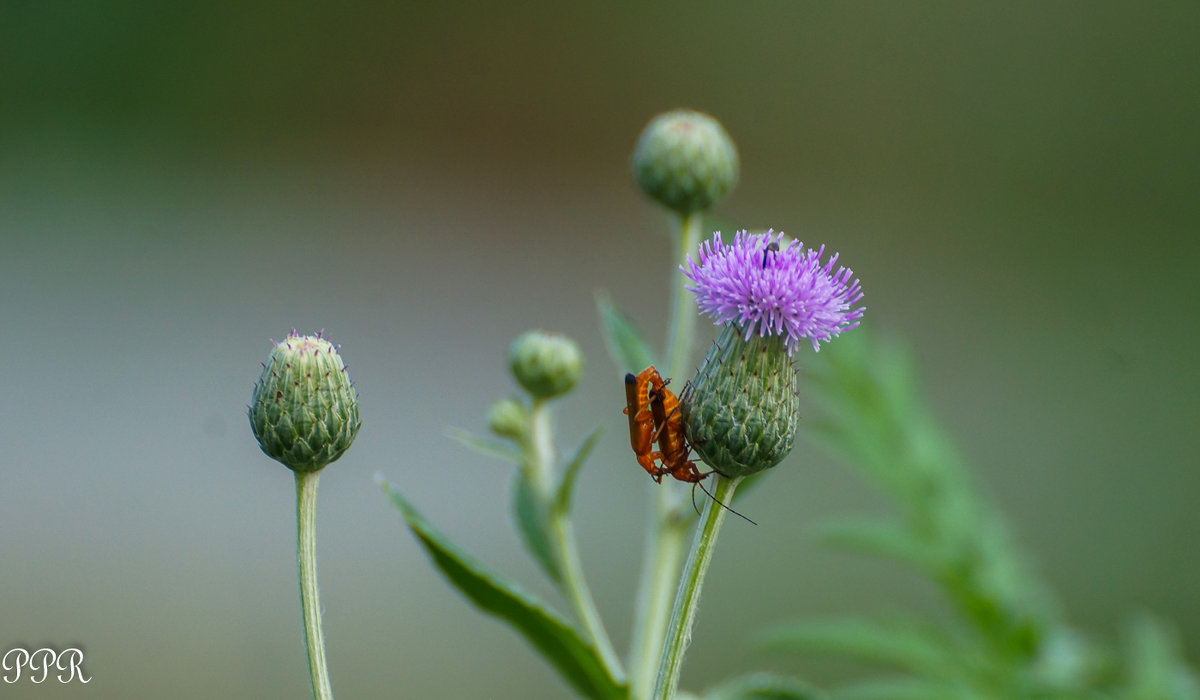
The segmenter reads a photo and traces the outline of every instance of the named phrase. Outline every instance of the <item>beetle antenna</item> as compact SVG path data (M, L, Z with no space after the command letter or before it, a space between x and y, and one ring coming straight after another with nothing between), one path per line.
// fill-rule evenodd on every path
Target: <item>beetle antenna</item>
M698 481L693 486L699 486L711 500L729 512L745 520L751 524L757 526L757 523L746 516L731 508L717 499L705 488L703 484ZM693 491L693 504L695 507L694 494L694 488Z

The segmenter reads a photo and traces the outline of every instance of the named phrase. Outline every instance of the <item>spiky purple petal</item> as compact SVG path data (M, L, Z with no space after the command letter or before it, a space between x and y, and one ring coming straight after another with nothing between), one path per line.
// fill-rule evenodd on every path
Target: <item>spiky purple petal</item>
M825 264L820 263L826 247L807 249L796 240L783 244L783 234L768 233L755 235L740 230L731 245L724 242L719 231L701 245L698 264L689 256L680 269L695 285L685 287L695 294L701 312L714 318L716 325L735 323L743 329L747 340L754 334L783 336L789 355L795 351L801 338L809 338L815 351L819 351L819 344L857 326L866 307L854 306L864 297L860 285L850 269L840 266L834 269L839 254L834 253ZM768 248L773 242L779 250Z

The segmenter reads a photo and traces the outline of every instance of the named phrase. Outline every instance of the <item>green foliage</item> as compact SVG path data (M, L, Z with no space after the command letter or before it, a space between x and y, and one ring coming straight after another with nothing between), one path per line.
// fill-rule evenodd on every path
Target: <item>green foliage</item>
M478 436L468 431L457 428L449 428L446 432L447 436L466 446L473 451L483 455L511 462L518 462L521 457L521 450L510 442L498 439Z
M596 651L582 641L570 625L531 596L461 551L429 523L384 481L381 486L430 557L434 564L458 590L480 609L505 621L516 630L584 697L600 700L616 700L626 697L625 689L612 678Z
M764 673L756 673L732 679L712 688L703 696L705 700L826 700L827 696L823 693L809 685L792 678Z
M528 549L548 577L556 583L562 583L562 574L551 543L550 525L551 515L549 505L535 484L531 481L528 470L519 470L515 473L513 492L513 512L518 529Z
M861 330L823 352L803 384L820 408L820 416L812 422L814 437L846 459L897 506L896 519L844 518L826 525L820 533L827 542L858 552L899 562L932 579L942 589L955 619L937 628L911 621L847 620L785 624L767 631L763 639L766 647L786 652L838 654L906 675L845 685L832 694L836 700L1100 700L1193 700L1200 697L1195 678L1164 627L1144 620L1135 625L1123 656L1090 642L1067 625L1021 558L1001 520L974 490L964 463L920 397L911 357L899 347L874 342Z
M567 463L555 492L553 507L559 512L565 515L570 512L572 492L577 475L596 444L603 433L603 427L598 427L582 442L571 459Z
M1066 623L1018 552L1001 519L977 493L963 461L920 396L910 356L898 346L877 343L862 330L820 353L801 384L819 409L806 423L815 439L846 459L895 505L895 517L840 517L818 528L822 541L859 554L892 560L929 578L942 590L953 616L943 624L906 620L839 619L782 624L764 632L760 640L766 648L787 653L837 655L878 667L890 675L847 682L826 694L794 679L762 673L737 677L708 690L703 700L1200 700L1200 687L1169 628L1148 618L1135 619L1120 649L1091 641ZM517 463L513 493L514 520L526 546L547 576L574 603L578 629L456 548L396 493L384 487L431 558L451 583L479 608L510 623L583 697L626 698L623 677L579 575L568 528L572 488L578 474L602 433L598 428L583 441L561 471L553 469L547 422L538 422L536 408L522 433L495 440L455 429L450 436L477 452ZM606 298L596 301L606 341L618 367L637 371L651 363L652 352L639 332Z
M556 583L562 585L562 574L552 542L551 521L557 516L565 516L569 514L571 502L571 493L577 474L603 431L598 427L580 446L564 470L558 484L549 495L542 492L531 478L533 469L524 467L515 473L513 510L518 528L528 548L550 579Z
M601 329L609 353L622 375L628 372L636 373L649 366L654 364L654 353L642 335L629 319L618 310L606 295L598 294L596 300Z
M778 627L763 635L762 642L765 647L780 651L803 652L822 652L852 656L860 660L918 674L935 674L951 662L952 647L936 632L908 624L890 624L848 619L827 621L809 621Z

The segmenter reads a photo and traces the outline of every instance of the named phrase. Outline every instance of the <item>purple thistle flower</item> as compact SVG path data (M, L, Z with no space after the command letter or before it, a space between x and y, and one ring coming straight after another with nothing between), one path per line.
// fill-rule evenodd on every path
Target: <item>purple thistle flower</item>
M806 249L795 239L782 246L783 233L751 235L743 230L736 234L732 245L724 244L719 231L701 246L698 265L690 256L680 270L696 285L685 287L695 294L701 312L714 318L716 325L734 322L743 330L747 341L755 334L783 336L789 356L795 351L801 338L808 338L817 352L819 344L857 326L866 307L851 308L864 297L858 279L852 279L852 271L844 267L833 268L839 256L835 252L823 266L820 261L825 251L823 244L818 250Z

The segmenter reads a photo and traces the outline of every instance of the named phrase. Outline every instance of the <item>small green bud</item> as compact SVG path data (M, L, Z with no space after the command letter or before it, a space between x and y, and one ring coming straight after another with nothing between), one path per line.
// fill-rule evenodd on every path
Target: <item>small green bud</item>
M567 337L539 331L530 331L517 338L510 347L508 360L510 368L518 383L535 399L548 399L564 394L574 387L582 372L583 358L576 344Z
M746 340L744 331L731 323L726 327L681 397L682 415L685 436L704 461L727 477L747 476L774 466L784 459L792 449L798 421L798 401L794 383L794 374L782 335L754 336Z
M271 352L253 392L248 414L253 432L263 452L297 472L315 472L339 458L352 443L361 425L356 394L336 347L320 335L300 337L294 329L285 340L276 344Z
M523 403L516 398L508 397L497 402L491 407L487 419L489 429L498 436L520 442L524 439L528 431L528 413Z
M706 210L725 197L737 183L739 171L738 153L728 134L717 120L706 114L688 110L677 110L656 116L641 134L633 155L633 168L636 182L644 192L667 207L683 215Z

